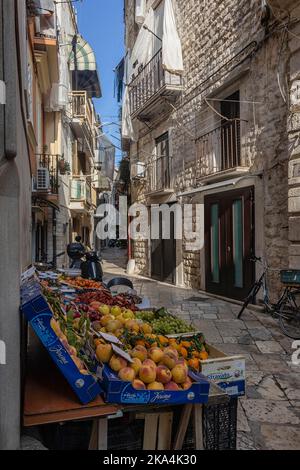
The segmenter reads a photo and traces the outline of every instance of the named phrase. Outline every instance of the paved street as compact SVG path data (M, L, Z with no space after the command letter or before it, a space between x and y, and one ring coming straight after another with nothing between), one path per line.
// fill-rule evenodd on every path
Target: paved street
M169 311L194 324L196 328L204 332L208 342L228 354L243 354L246 358L247 384L247 397L240 399L238 415L238 449L299 449L300 443L300 366L293 366L291 362L292 341L281 333L276 321L265 314L260 312L249 310L244 313L242 321L236 319L240 306L210 296L204 293L187 289L180 289L143 278L135 277L134 284L138 294L149 298L152 305L157 307L166 306ZM125 274L126 251L117 249L103 251L105 277L111 277L117 274Z

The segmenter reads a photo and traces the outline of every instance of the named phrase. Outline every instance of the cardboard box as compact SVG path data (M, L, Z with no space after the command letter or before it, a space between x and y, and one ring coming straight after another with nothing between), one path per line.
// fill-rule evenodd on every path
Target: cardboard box
M245 394L246 381L245 368L245 358L241 355L237 355L229 356L214 347L210 345L206 344L209 354L209 359L205 360L201 360L201 373L210 380L215 383L229 395L232 397L244 396ZM189 333L176 335L168 335L169 338L175 338L188 339L203 332L197 332L193 333Z
M90 374L86 375L81 374L71 357L68 351L52 329L50 322L53 317L51 309L43 295L38 281L34 276L29 278L24 279L21 286L21 310L46 349L54 362L60 370L74 391L82 404L86 404L92 401L102 392L99 384L94 376Z
M139 405L152 404L163 405L197 403L207 403L209 394L210 384L206 378L200 374L192 374L191 378L196 381L189 390L183 391L161 391L135 390L130 382L121 381L115 373L105 364L101 372L101 385L105 392L105 398L107 403L122 404L135 404Z
M245 373L245 358L241 355L228 356L214 347L209 345L207 345L209 352L209 359L200 361L201 363L201 373L210 380L214 382L221 388L226 391L227 394L233 397L236 397L245 395L245 384L246 380Z

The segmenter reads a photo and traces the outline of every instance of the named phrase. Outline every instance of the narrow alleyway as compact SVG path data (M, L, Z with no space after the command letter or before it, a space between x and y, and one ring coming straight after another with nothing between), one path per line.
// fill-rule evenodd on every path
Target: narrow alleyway
M240 306L215 298L204 293L187 289L176 288L147 279L135 276L133 281L138 294L149 298L152 306L157 307L165 306L171 312L193 323L196 328L204 332L208 342L228 354L243 354L246 358L247 386L247 396L239 400L238 421L238 449L285 449L290 450L299 448L300 442L300 366L295 366L291 363L292 347L292 341L281 333L276 320L263 313L250 310L244 313L242 321L236 319ZM110 278L116 275L124 275L126 267L126 250L108 249L103 251L103 266L106 278Z

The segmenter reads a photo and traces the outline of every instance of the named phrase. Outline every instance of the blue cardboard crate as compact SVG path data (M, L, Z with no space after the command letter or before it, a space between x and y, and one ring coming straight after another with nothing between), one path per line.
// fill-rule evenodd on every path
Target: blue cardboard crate
M50 323L53 317L51 309L43 295L40 284L34 277L25 281L21 287L21 310L46 349L54 362L66 379L76 394L82 404L86 404L94 400L102 391L99 384L92 374L89 375L81 374L69 353L56 334L53 330Z
M280 272L281 278L281 282L284 284L290 284L295 285L295 284L300 286L300 270L283 270Z
M135 405L155 404L160 405L177 405L191 403L207 403L209 395L210 385L209 381L203 376L200 374L190 374L190 377L195 381L189 390L175 391L161 391L139 390L134 389L131 382L127 382L121 381L115 373L111 370L109 366L104 365L102 371L102 376L101 385L104 390L105 399L107 403Z

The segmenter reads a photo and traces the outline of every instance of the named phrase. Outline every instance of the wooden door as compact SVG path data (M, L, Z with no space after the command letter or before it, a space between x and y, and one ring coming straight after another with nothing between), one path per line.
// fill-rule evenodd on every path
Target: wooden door
M175 228L175 220L174 213L171 211L170 228L170 239L163 239L162 213L159 214L159 240L151 240L151 277L156 280L173 284L175 284L176 278L176 251Z
M246 296L254 280L254 264L249 260L254 251L254 188L247 188L217 194L205 198L205 247L206 269L206 287L207 291L213 293L241 300Z

